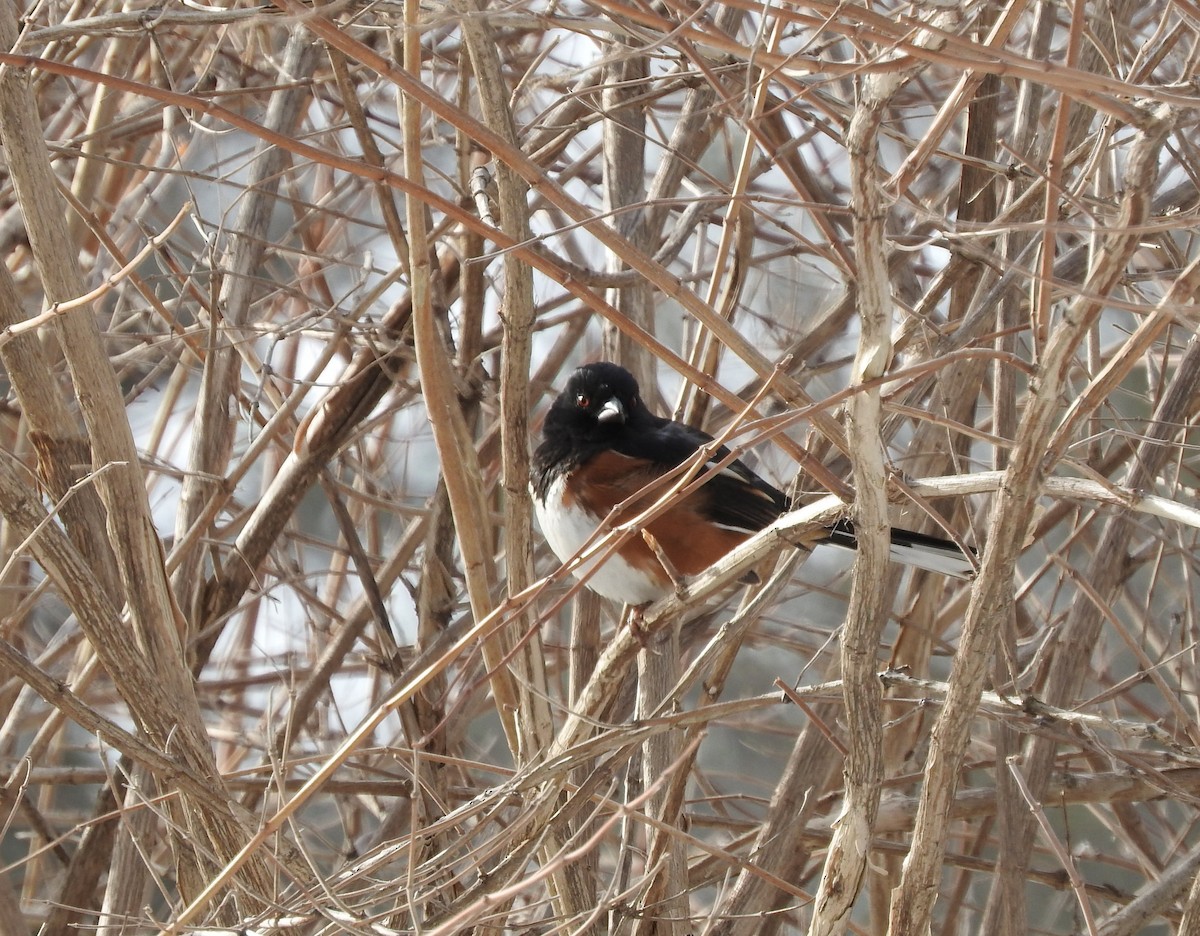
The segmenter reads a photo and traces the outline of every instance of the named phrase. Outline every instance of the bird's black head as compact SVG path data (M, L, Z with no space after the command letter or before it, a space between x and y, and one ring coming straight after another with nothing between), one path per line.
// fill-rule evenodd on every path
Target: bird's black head
M582 462L608 447L630 427L658 422L642 402L636 380L630 372L611 362L598 362L582 366L573 373L563 391L555 400L545 418L542 443L537 451L537 458L541 465L565 461Z
M571 376L564 391L557 397L546 418L545 432L563 432L578 441L602 441L621 431L629 422L636 422L647 411L640 397L638 384L630 371L609 362L599 362L581 366Z

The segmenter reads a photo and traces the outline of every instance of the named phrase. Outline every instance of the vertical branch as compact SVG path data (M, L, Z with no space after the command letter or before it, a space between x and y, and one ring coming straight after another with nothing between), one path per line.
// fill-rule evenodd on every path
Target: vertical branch
M459 407L453 373L434 317L429 265L430 253L424 203L412 197L406 199L406 219L411 249L409 259L414 342L421 385L458 536L471 611L477 621L484 619L492 608L491 589L495 576L490 547L491 535L489 517L477 456ZM514 718L518 695L504 662L503 640L494 636L484 640L483 651L488 668L497 710L511 749L518 752L521 739ZM424 176L420 102L410 95L402 95L404 171L409 180L422 185ZM405 0L404 63L412 75L421 73L420 6L418 0Z
M731 321L745 286L755 224L746 197L755 160L759 154L761 142L759 135L748 133L743 142L730 189L719 241L714 254L712 271L704 299L724 318ZM720 359L720 345L708 330L700 329L689 355L689 362L703 372L715 376ZM757 76L751 107L741 118L748 126L760 121L770 94L770 72L764 71ZM681 418L690 425L701 427L708 408L709 397L688 387ZM766 46L769 52L776 52L785 29L785 19L776 17L770 25ZM759 32L767 29L765 22Z
M1140 238L1137 227L1147 217L1150 191L1157 176L1157 156L1172 123L1172 113L1164 108L1148 117L1130 154L1121 213L1077 299L1068 308L1044 349L1037 383L1021 421L1005 479L991 511L980 573L971 597L949 681L952 689L933 729L926 774L910 851L906 858L900 886L893 893L890 932L895 936L918 936L929 929L949 812L969 735L970 724L988 672L996 634L1013 610L1013 573L1045 468L1043 457L1052 436L1061 394L1075 351L1099 315L1105 298L1118 281Z
M640 253L647 253L651 237L645 204L646 115L638 100L648 77L649 60L627 37L615 32L606 46L610 57L604 69L603 105L603 194L605 210L611 214L611 225ZM670 731L648 738L641 750L641 789L655 791L647 797L646 812L660 823L648 832L647 854L656 857L665 855L639 893L640 917L631 928L637 936L670 936L686 924L686 852L671 830L678 820L668 812L672 807L668 784L658 782L668 770L678 769L683 733ZM644 718L655 711L677 680L681 661L677 627L666 628L638 653L636 715ZM610 321L603 330L603 357L623 363L635 375L652 406L661 406L653 357ZM608 290L608 299L620 315L654 333L654 295L648 282L639 277L633 283ZM611 250L607 256L608 268L615 272L627 267L620 253Z
M1012 884L1005 902L1004 917L1013 921L1014 930L1023 930L1026 917L1024 869L1005 868L1024 809L1010 771L997 771L997 823L1001 848L999 879L1007 878ZM999 437L1009 439L1016 437L1019 415L1020 389L1018 371L1003 362L992 367L991 386L994 430ZM1020 84L1012 117L1011 144L1017 152L1037 152L1038 130L1041 123L1042 101L1048 89L1036 81L1025 81ZM1019 329L1026 313L1017 289L1005 291L995 309L996 350L1013 355L1019 347ZM1026 52L1033 59L1045 59L1057 29L1058 5L1047 0L1036 0ZM1018 177L1008 181L1002 204L1002 212L1014 221L1035 220L1036 205L1029 195L1030 180ZM1000 237L1000 252L1007 262L1015 262L1033 241L1035 234L1018 226ZM999 623L999 653L1006 657L1015 652L1018 639L1015 619L1007 618ZM997 755L1004 756L1020 742L1016 733L1005 724L997 727ZM994 468L1002 470L1009 465L1010 451L1006 446L996 446L992 454ZM1014 208L1024 201L1026 205L1017 217L1013 217Z
M84 475L91 458L88 440L68 408L54 374L54 368L41 340L35 334L19 334L0 346L0 360L20 402L31 444L37 454L39 478L53 497L63 503L61 515L66 530L72 541L89 562L98 583L115 603L120 600L120 582L112 548L105 535L104 507L94 487L86 484L68 499L66 494ZM6 268L0 270L0 327L9 328L23 321L20 296L11 274Z
M856 489L853 512L858 544L849 604L841 640L841 662L849 744L844 770L844 801L827 854L809 931L812 936L842 932L863 882L882 782L882 688L877 678L877 649L888 610L885 590L878 586L888 575L889 530L886 475L881 436L882 411L878 386L856 393L848 404L848 451ZM859 339L851 374L851 385L870 383L886 373L891 357L892 302L885 239L886 212L877 178L878 132L884 109L910 73L898 70L866 76L847 134L846 147L850 159L853 236L858 273ZM934 6L931 22L941 29L949 29L957 19L957 8ZM937 37L921 33L917 43L939 45Z
M511 255L506 260L501 346L500 402L501 471L504 487L504 535L508 594L521 593L534 578L532 559L532 508L529 481L529 399L527 390L531 359L531 334L534 321L533 281L530 266ZM513 751L519 764L529 764L538 760L554 741L543 643L532 612L516 616L506 632L495 635L516 675L518 747ZM515 149L520 145L494 35L484 17L485 6L476 0L456 0L475 75L484 120ZM515 242L524 243L530 239L527 185L504 161L497 160L497 181L501 227ZM579 864L554 864L556 913L565 919L584 915L595 902L595 886ZM561 834L548 830L540 852L544 861L551 862L561 846Z
M1072 104L1064 95L1056 112L1054 129L1046 162L1046 180L1043 217L1048 220L1058 216L1058 207L1063 191L1064 164ZM1051 223L1043 233L1037 294L1033 304L1038 316L1035 326L1035 340L1039 345L1046 340L1054 302L1052 294L1057 242L1057 228ZM1076 65L1086 21L1084 1L1070 0L1068 43L1066 51L1066 64L1072 67Z
M154 528L137 451L117 376L105 352L96 318L88 306L54 316L54 324L70 373L91 446L94 483L104 505L107 537L117 564L130 632L124 642L109 647L92 642L116 680L120 655L134 658L140 673L148 665L161 694L149 693L145 686L117 683L143 731L162 749L169 749L223 790L184 657L183 636L186 630L167 579L161 543ZM84 281L68 231L65 206L58 192L27 76L9 66L0 71L0 134L46 296L53 303L85 295ZM182 796L178 806L179 827L173 832L181 890L192 895L202 889L211 872L211 854L221 861L238 853L246 832L230 813L216 813ZM261 857L247 867L247 880L254 894L267 894L271 878ZM0 4L0 46L11 48L17 41L17 26L12 8ZM164 696L173 700L170 706L159 705Z
M207 509L209 500L221 493L221 481L227 470L237 421L242 359L234 345L245 340L251 305L262 283L259 272L263 261L282 171L289 159L287 152L274 144L262 142L253 161L222 266L219 302L208 325L208 338L195 413L189 469L184 478L176 521L176 537L181 540ZM303 113L309 95L308 86L295 78L311 73L320 50L301 30L294 31L283 53L279 79L282 89L273 94L262 124L273 133L290 134ZM198 540L180 557L171 581L193 627L200 625L196 603L203 578L205 547Z
M602 108L605 118L603 124L603 190L604 207L611 217L610 225L640 254L645 254L649 241L645 208L641 207L645 197L645 115L637 100L647 76L647 59L619 34L614 34L606 44L608 60L603 70ZM652 359L639 345L612 322L604 325L602 354L605 358L621 363L634 373L651 405L658 401L657 381ZM640 279L632 284L609 290L607 298L622 316L653 333L653 295L648 283ZM606 259L608 269L616 271L628 268L620 252L609 250Z
M29 930L21 910L20 899L13 886L11 877L5 874L0 876L0 931L17 934Z
M1200 874L1195 873L1196 868L1200 866L1200 848L1192 850L1186 865L1186 873L1192 875L1192 881L1187 896L1183 914L1177 930L1177 936L1200 936Z
M844 767L845 797L828 851L809 933L813 936L841 932L863 882L882 778L881 703L882 689L877 676L877 646L886 615L885 590L878 585L888 576L888 529L885 467L880 433L881 408L878 388L857 393L849 401L847 441L856 491L853 512L858 543L850 599L841 639L841 661L849 745ZM851 204L855 253L859 271L857 287L860 335L852 372L852 383L869 383L884 374L891 360L892 299L885 257L885 212L876 175L878 156L877 135L882 112L896 86L896 79L870 77L863 81L861 96L848 129L846 145L851 161Z
M1100 637L1105 607L1110 607L1124 587L1132 568L1127 557L1136 525L1128 516L1119 514L1107 520L1083 579L1094 584L1100 599L1075 602L1050 647L1047 663L1038 675L1037 695L1049 704L1065 707L1075 705L1087 672L1079 661L1090 659ZM1194 413L1200 381L1200 338L1193 335L1179 360L1172 382L1154 413L1124 482L1129 490L1143 490L1153 485L1174 450L1169 442ZM995 877L988 902L987 918L998 922L1003 919L1002 900L1021 882L1015 870L1027 862L1036 829L1028 812L1016 815L1008 839L1009 854L1002 874ZM1035 738L1026 746L1025 775L1035 798L1041 796L1053 773L1058 747L1052 739ZM1158 315L1191 302L1199 285L1194 262L1176 281L1147 323L1149 327ZM1127 186L1134 182L1136 165L1132 157L1125 181ZM1069 408L1063 422L1070 420L1076 411ZM1140 336L1135 333L1127 343L1137 344Z
M533 278L529 265L511 256L504 263L505 281L501 344L500 404L501 472L505 492L504 505L505 561L509 594L520 593L533 579L531 530L532 508L529 486L529 402L527 389L531 358L531 334L534 321ZM519 145L495 38L477 1L457 0L464 36L468 46L485 121L515 147ZM512 665L518 667L522 745L517 754L522 763L536 758L551 743L553 727L548 704L544 654L540 634L536 630L528 640L513 641L520 646ZM500 226L516 243L531 239L526 183L502 161L497 166ZM516 628L521 635L533 624L531 615L517 619Z

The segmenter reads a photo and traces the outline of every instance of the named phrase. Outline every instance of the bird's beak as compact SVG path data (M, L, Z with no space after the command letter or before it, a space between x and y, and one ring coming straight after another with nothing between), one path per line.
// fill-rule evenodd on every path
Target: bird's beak
M597 414L597 419L600 424L607 424L611 423L624 424L626 417L626 411L621 401L615 398L611 398L603 404Z

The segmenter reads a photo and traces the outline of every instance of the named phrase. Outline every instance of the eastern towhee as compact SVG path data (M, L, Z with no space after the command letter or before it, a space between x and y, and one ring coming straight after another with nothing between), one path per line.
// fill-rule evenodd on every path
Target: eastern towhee
M681 464L714 439L700 430L653 414L642 401L636 380L624 367L601 361L577 369L546 415L542 441L534 454L533 479L535 509L544 535L560 561L569 560L589 539L613 508L646 489L648 484ZM645 526L676 573L696 576L789 509L789 498L738 460L732 461L698 489L675 502ZM586 563L574 571L596 594L624 603L641 606L671 592L672 576L644 537L632 536L602 564ZM956 577L969 577L975 569L971 559L953 542L893 528L891 553L894 560ZM852 523L844 519L828 530L822 541L853 550L857 544ZM659 484L631 502L626 509L630 517L655 503L666 489ZM715 463L730 453L723 445L709 457Z

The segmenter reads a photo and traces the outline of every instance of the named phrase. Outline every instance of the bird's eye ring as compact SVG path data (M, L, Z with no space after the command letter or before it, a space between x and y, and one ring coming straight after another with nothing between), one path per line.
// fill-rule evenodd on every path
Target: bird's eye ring
M583 393L577 393L575 399L577 407L581 409L586 409L590 407L591 401L587 395Z

